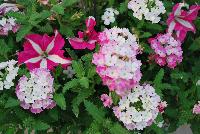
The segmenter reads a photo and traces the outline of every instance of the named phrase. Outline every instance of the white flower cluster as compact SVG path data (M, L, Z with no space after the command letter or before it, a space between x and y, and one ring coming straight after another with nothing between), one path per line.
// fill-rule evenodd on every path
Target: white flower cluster
M39 113L45 109L47 109L51 108L55 106L53 99L52 101L54 91L53 84L54 79L52 77L50 73L47 69L38 68L31 71L30 76L31 74L30 78L28 78L25 76L21 77L19 81L18 85L16 89L16 93L18 98L21 102L21 106L25 109L29 109L34 113Z
M120 121L122 121L127 128L127 129L131 130L135 129L139 130L143 130L145 127L149 126L153 123L157 116L159 112L159 111L158 107L161 101L160 96L159 96L155 93L155 89L151 86L147 84L147 85L140 86L136 86L132 91L132 92L122 98L119 103L119 106L114 108L115 109L114 112Z
M163 3L161 2L163 1L157 0L131 0L128 4L128 8L132 10L133 10L133 16L139 19L140 20L144 19L143 18L143 14L145 19L151 21L153 23L158 23L160 21L161 17L159 17L160 14L164 14L166 11Z
M106 8L104 14L102 16L102 20L103 20L105 25L110 25L110 23L114 23L115 21L115 16L120 14L119 13L117 10L116 10L112 8Z
M13 81L18 74L19 67L15 67L15 66L17 63L17 61L13 60L12 60L5 62L1 62L0 65L0 90L3 90L4 88L6 89L10 89L13 85L14 87L14 85Z

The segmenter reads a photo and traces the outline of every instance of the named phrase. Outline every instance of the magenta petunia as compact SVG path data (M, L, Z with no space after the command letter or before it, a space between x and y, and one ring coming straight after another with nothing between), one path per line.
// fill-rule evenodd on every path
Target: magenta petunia
M78 33L78 37L72 38L68 38L69 42L74 49L86 49L86 48L90 50L93 50L95 48L95 44L96 44L98 38L98 34L95 30L94 27L96 26L96 22L94 17L88 17L90 18L86 19L86 28L87 28L84 32L80 31Z
M54 67L59 65L60 64L64 67L65 67L71 64L71 60L70 58L66 58L63 56L64 52L64 50L60 50L64 47L65 42L61 35L59 34L57 30L55 32L55 36L51 37L45 34L45 35L34 34L30 34L26 36L26 40L27 40L24 44L24 51L20 52L18 55L18 60L19 64L25 63L27 66L29 70L31 70L35 68L46 68L50 70L54 69Z
M193 21L197 18L198 14L199 9L200 11L200 6L198 5L192 5L189 9L188 11L182 10L183 6L184 8L184 3L178 3L173 7L173 11L172 12L169 16L168 21L167 19L168 28L167 32L173 33L173 31L176 31L177 38L181 41L185 41L184 40L188 31L191 31L195 33L196 31L195 24L194 26Z

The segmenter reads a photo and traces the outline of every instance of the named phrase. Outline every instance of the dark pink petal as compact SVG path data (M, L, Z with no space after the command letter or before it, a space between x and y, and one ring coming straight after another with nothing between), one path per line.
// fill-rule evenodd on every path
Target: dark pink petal
M88 31L93 31L95 26L96 26L96 22L94 17L90 16L87 20L86 18L86 26Z
M191 6L189 11L188 12L186 17L184 18L187 20L195 20L197 18L199 10L200 10L200 6L198 5L194 5L192 6Z
M77 38L69 38L68 40L71 45L74 49L86 49L87 45L86 47L87 44L85 44L83 39Z
M49 44L53 41L54 37L51 37L46 34L44 35L43 36L43 40L42 38L43 42L41 47L43 51L47 51L46 50Z

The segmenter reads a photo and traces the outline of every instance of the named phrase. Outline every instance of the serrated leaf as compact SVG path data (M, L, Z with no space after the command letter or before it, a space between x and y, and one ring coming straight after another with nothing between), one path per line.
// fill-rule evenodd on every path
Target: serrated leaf
M66 105L65 98L63 94L55 94L54 96L54 100L55 100L57 105L63 110L66 110Z
M65 7L71 6L72 5L81 0L63 0L62 5Z
M87 89L88 87L89 89L89 81L87 77L82 77L79 81L81 86Z
M102 123L104 121L105 113L102 109L97 108L97 106L90 102L86 100L84 102L85 107L88 112L93 118L95 120L100 123Z
M54 5L51 10L58 14L59 14L63 15L64 13L64 9L62 5L60 4L56 4L58 5Z
M162 84L162 80L164 76L164 70L162 67L159 72L157 74L155 78L153 84L154 82L154 87L156 91L156 93L158 93L162 98L163 95L161 90Z
M109 129L111 130L109 130L111 134L129 134L128 130L127 130L118 123L116 123Z
M31 25L24 25L22 26L21 26L20 30L18 32L16 38L17 43L18 42L22 40L26 34L27 34L31 31L32 27Z
M20 102L18 100L11 97L9 97L5 105L5 108L9 108L19 106Z
M191 45L190 44L189 50L194 51L200 50L200 37L198 37L198 39L197 37Z
M74 61L73 59L72 64L73 69L75 72L77 77L80 78L84 77L85 73L85 72L82 61L81 60L77 61Z
M79 84L79 80L77 79L72 79L72 80L66 83L63 88L63 92L64 94L67 90L71 90L70 89L78 86Z
M41 121L36 121L33 126L34 129L37 130L46 130L51 127L46 123Z

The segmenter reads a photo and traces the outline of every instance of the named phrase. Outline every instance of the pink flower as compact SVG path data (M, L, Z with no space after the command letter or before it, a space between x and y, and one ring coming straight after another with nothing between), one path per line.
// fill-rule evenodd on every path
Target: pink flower
M195 25L194 27L193 21L197 18L198 14L199 9L200 11L200 6L198 5L194 5L189 8L189 11L182 10L182 7L184 7L184 3L178 3L173 7L173 11L172 12L169 16L168 21L167 19L168 28L168 32L173 33L174 29L176 32L177 38L181 41L183 41L185 38L188 31L196 32Z
M74 49L86 49L86 48L90 50L93 50L95 48L95 44L96 44L98 38L98 34L95 30L94 28L96 24L95 18L93 17L88 17L90 18L86 19L86 29L87 27L86 31L82 32L83 31L79 31L78 34L79 37L71 38L67 39L69 40L69 42Z
M5 15L7 12L12 11L14 12L19 11L18 6L17 8L16 4L6 3L4 3L0 5L0 15Z
M55 36L51 37L50 37L47 35L46 34L42 36L37 34L30 34L26 36L26 40L27 40L24 44L24 51L20 52L18 56L18 60L19 64L25 63L27 66L29 70L31 70L35 68L47 68L51 71L54 67L59 65L60 64L64 66L64 67L69 65L70 63L71 65L71 60L70 58L66 58L63 56L64 52L64 50L61 50L63 47L65 43L64 39L62 37L58 32L56 29L55 33Z
M49 2L49 0L38 0L39 3L45 5L47 5Z
M152 55L151 60L154 59L156 63L160 65L160 66L164 66L166 65L170 68L174 69L177 65L177 64L181 63L183 58L182 56L183 52L181 46L181 42L179 41L174 39L170 33L166 33L168 34L158 34L155 38L151 38L148 40L151 46L151 47L154 51L153 56Z
M101 96L101 100L103 103L104 107L109 107L110 109L110 105L111 106L113 102L111 97L106 94L102 94Z
M158 106L159 112L162 113L164 112L164 110L167 106L167 102L165 101L164 101L160 102L160 104Z
M196 114L200 114L200 101L198 101L198 104L195 104L193 109L193 113Z

